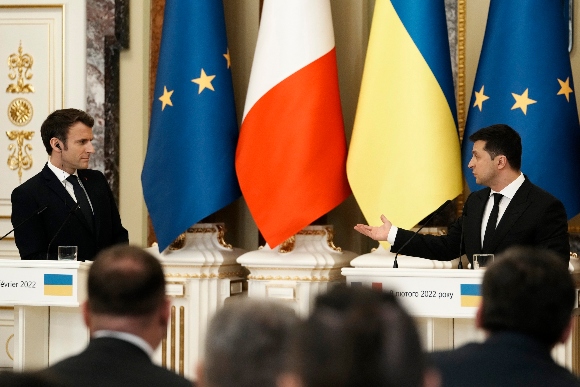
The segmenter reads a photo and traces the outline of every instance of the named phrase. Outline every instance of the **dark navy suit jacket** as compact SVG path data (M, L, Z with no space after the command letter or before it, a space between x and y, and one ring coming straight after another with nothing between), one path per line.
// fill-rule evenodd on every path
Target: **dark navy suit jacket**
M128 243L128 232L122 225L119 213L110 188L103 174L99 171L87 169L76 171L90 199L94 213L94 232L72 197L47 164L42 171L14 189L12 193L12 223L14 227L32 214L46 206L46 210L33 217L14 231L15 240L22 259L47 259L47 249L50 241L54 238L50 246L49 259L56 259L58 245L78 246L78 260L92 260L100 250L118 243Z
M535 246L552 250L568 264L570 252L567 217L563 204L555 197L533 184L526 178L512 199L496 228L490 251L484 252L497 254L511 246L516 245ZM443 236L418 235L399 253L403 254L436 260L451 260L459 257L462 230L463 232L463 242L461 248L461 253L466 254L471 263L473 254L481 253L481 228L484 210L491 191L489 187L472 193L465 202L462 216L448 228L448 234ZM401 247L414 233L407 230L399 229L391 251L396 253Z
M431 360L441 373L443 387L462 386L478 387L525 386L538 386L553 387L580 386L580 381L566 369L555 363L551 356L549 347L523 334L512 332L498 332L489 337L484 343L470 343L455 350L431 353Z
M66 359L54 365L43 371L67 385L89 387L142 387L153 386L170 387L193 387L192 382L167 369L161 367L153 363L147 354L140 348L131 343L115 338L104 337L91 340L87 348L79 354Z

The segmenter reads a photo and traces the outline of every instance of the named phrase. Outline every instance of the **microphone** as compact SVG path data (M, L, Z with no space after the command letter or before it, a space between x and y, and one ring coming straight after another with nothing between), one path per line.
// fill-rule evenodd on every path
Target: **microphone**
M77 204L73 209L71 209L58 229L49 243L47 249L46 259L49 260L49 252L50 248L56 237L60 232L70 217L74 212L80 208L81 207Z
M398 268L398 265L397 258L399 254L407 245L424 227L426 225L437 215L453 201L451 200L447 200L444 204L439 207L427 220L399 249L395 255L393 266L393 268Z
M6 237L11 233L27 222L35 216L40 214L48 208L48 206L44 206L44 207L39 210L38 210L28 217L21 222L8 232L1 237L0 236L0 240L2 240Z
M460 236L459 253L459 262L457 268L458 269L463 269L462 259L462 255L463 235L463 231L464 221L466 216L464 213L462 216L461 232Z
M465 212L465 208L468 201L471 195L471 193L467 198L464 205L464 210L462 215L461 232L460 236L459 253L459 262L457 268L458 269L463 269L462 258L462 250L464 235L463 236L465 218L466 220L467 216L467 213Z

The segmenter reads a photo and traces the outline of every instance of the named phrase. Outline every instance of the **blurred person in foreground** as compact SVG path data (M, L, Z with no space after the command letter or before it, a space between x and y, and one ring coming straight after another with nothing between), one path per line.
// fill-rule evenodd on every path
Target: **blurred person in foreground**
M328 293L317 296L314 311L308 319L299 325L295 332L287 365L287 371L279 380L278 387L339 387L372 386L398 387L439 386L439 377L436 371L427 365L427 359L422 350L420 339L413 320L392 295L361 287L352 288L342 285L334 286Z
M87 387L96 386L108 387L125 386L163 386L192 387L191 382L171 371L154 364L151 357L155 349L166 335L170 312L170 302L165 293L165 278L160 261L139 247L119 245L107 249L98 254L88 272L88 299L82 306L83 318L90 332L91 339L87 348L79 354L64 360L48 368L45 372L71 385Z
M197 365L198 386L213 387L267 387L274 386L282 370L292 328L299 321L293 309L272 301L251 299L242 299L226 304L212 319L207 333L203 360Z
M496 262L486 269L481 287L482 301L476 316L476 325L486 331L487 339L482 343L470 343L455 350L432 353L432 360L441 372L443 386L580 386L580 381L566 369L555 362L550 353L554 346L567 340L572 330L572 312L575 300L575 286L567 267L553 251L524 247L513 247L496 257Z

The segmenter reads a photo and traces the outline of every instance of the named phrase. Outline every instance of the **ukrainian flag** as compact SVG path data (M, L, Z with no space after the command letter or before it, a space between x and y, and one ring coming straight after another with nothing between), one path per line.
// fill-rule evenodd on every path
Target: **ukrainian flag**
M44 295L51 296L73 296L73 276L65 274L44 274Z
M482 299L481 292L481 284L460 284L461 306L464 307L478 307L480 304Z
M368 223L379 226L382 212L396 225L403 228L411 228L449 199L453 199L462 192L460 146L456 122L456 109L444 5L444 1L377 0L374 13L356 116L347 161L347 175L354 195Z

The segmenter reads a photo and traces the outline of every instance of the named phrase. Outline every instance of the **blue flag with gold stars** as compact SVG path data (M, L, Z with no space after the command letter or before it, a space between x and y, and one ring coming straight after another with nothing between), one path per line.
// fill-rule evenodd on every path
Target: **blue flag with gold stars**
M165 10L154 96L152 105L148 147L141 178L145 200L161 252L180 234L199 221L232 202L241 196L235 172L234 161L238 135L238 128L234 102L229 51L226 36L224 13L222 0L198 0L194 1L166 0Z
M462 149L464 174L472 191L480 188L467 166L471 157L472 144L468 137L480 128L503 122L518 131L522 139L522 171L530 180L563 201L569 219L580 213L580 128L568 48L568 24L566 8L569 1L555 0L491 0L486 30L467 120Z

